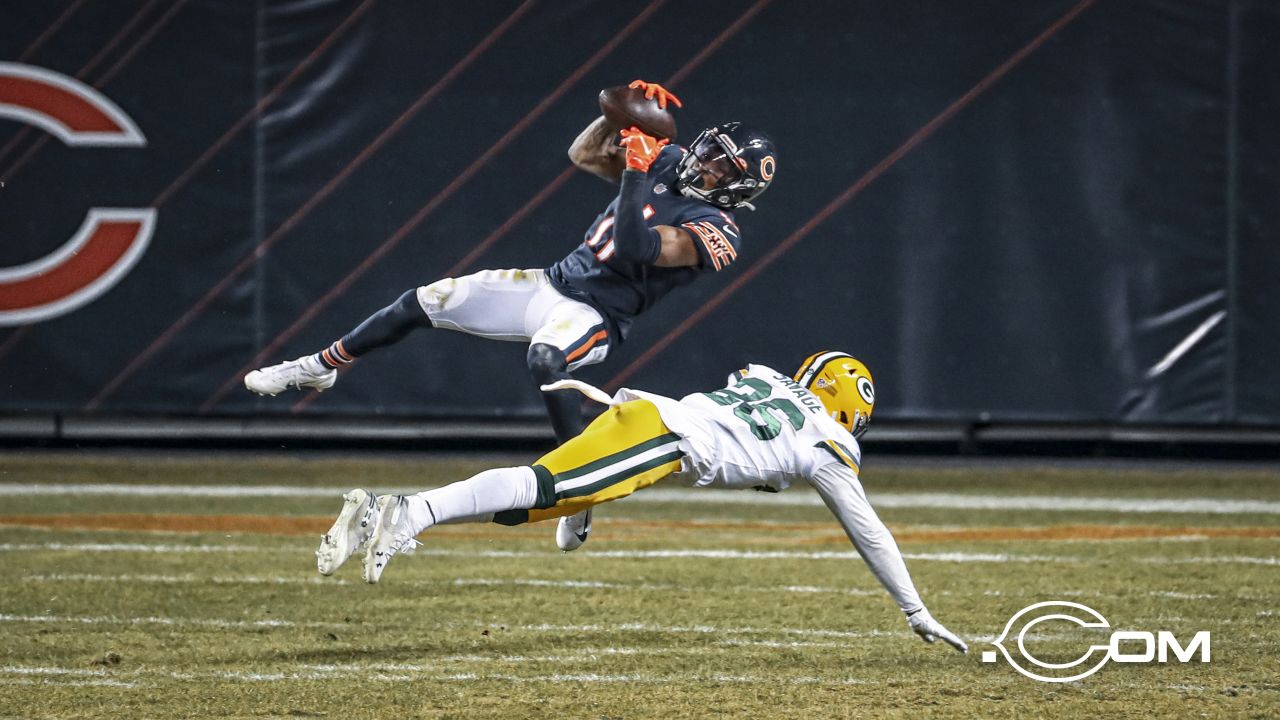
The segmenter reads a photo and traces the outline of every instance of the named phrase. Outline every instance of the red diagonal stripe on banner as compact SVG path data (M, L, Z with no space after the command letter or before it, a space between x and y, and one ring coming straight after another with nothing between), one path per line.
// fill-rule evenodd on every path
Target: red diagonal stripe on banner
M171 19L186 4L187 0L175 0L161 17L141 36L133 44L119 60L93 83L94 87L100 89L116 75ZM87 74L121 39L131 31L157 0L154 0L142 9L77 75L77 79L84 79L83 75ZM32 160L35 156L52 138L48 135L42 135L24 154L20 156L2 177L9 181L23 167Z
M77 75L77 79L85 79L96 68L119 43L141 23L143 18L162 0L151 0L142 7L127 24L83 66Z
M88 75L129 33L133 31L147 13L160 0L151 0L144 7L134 14L80 70L75 74L75 78L84 81ZM50 139L48 135L41 135L33 145L4 173L0 177L9 181L17 170L28 162ZM6 156L32 129L28 126L23 126L0 152L0 158Z
M288 328L258 353L253 359L225 381L199 408L199 413L207 412L241 381L243 375L260 364L286 342L401 241L455 192L464 185L488 162L524 131L588 72L646 21L666 0L653 0L648 6L549 94L441 191L424 205L421 209L322 297L308 306L307 310Z
M904 143L878 163L826 206L740 275L710 300L663 337L608 382L605 389L615 390L629 377L647 364L687 331L697 324L768 266L790 250L801 240L963 109L1086 9L1093 4L1095 0L1082 0L1029 43L996 68L973 87L909 137Z
M29 45L17 59L17 63L25 63L52 35L56 33L87 0L75 0ZM4 159L21 141L31 130L30 126L23 126L14 135L0 150L0 160ZM5 341L7 345L11 341Z
M373 5L376 0L365 0L338 25L313 51L250 110L234 124L151 202L150 207L159 208L175 194L232 139L262 113L265 108L273 102L339 37L343 34ZM15 331L0 347L0 361L6 356L26 333ZM123 65L118 62L112 69L111 76ZM104 80L98 81L100 86L109 76L104 74ZM30 326L23 326L21 330L29 330Z
M443 273L440 277L455 277L474 263L479 257L555 193L575 172L576 166L571 165L542 189L514 214L455 264ZM758 0L710 42L703 46L702 50L661 84L672 89L733 36L773 0ZM308 393L291 407L291 414L300 412L321 397L321 393ZM357 363L350 363L342 370L343 376L350 375Z
M374 4L376 0L365 0L350 14L300 63L253 107L234 124L183 172L157 195L151 206L160 207L175 194L224 147L247 126L260 117L265 108L275 101L288 88L339 38Z
M22 325L14 330L0 345L0 360L9 354L30 331L32 325Z
M85 4L88 0L74 0L23 52L17 59L17 63L24 63L54 34L64 25L79 8Z
M243 273L257 263L273 245L325 199L353 172L378 150L500 37L538 1L526 0L519 7L475 46L353 159L333 178L310 198L270 235L256 246L221 280L211 288L190 308L136 356L85 405L84 411L93 411L157 353L166 346Z

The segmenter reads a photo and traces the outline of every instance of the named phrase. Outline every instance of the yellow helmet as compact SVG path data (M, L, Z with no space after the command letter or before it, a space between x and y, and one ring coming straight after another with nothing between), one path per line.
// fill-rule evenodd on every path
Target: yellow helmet
M864 364L846 353L830 351L822 351L809 356L793 377L799 384L815 394L832 417L858 438L866 429L875 405L875 391L871 374Z

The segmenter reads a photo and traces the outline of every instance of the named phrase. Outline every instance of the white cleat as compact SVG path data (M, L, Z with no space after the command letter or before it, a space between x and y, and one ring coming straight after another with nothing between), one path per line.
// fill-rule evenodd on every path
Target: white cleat
M326 576L331 575L349 559L356 551L371 539L378 514L378 504L374 494L362 489L355 489L343 495L344 504L334 523L322 539L320 546L315 552L318 572Z
M556 544L562 551L567 552L575 550L585 543L592 529L592 508L570 516L561 517L557 525L556 538Z
M378 582L387 565L396 554L412 552L420 544L415 538L416 534L412 530L408 509L408 498L401 495L383 496L380 502L380 509L372 537L369 543L363 563L363 576L366 583L374 584Z
M260 395L274 396L291 387L303 388L307 387L322 391L333 386L337 377L337 370L326 367L312 356L305 356L300 358L249 372L244 378L244 383L247 389Z

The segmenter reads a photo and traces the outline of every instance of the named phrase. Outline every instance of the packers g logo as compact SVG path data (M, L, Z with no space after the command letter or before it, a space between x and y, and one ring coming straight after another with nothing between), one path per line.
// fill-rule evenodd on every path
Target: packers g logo
M95 300L122 279L143 255L155 229L155 208L115 208L93 207L88 210L82 223L72 238L48 255L28 263L0 269L0 326L39 322L71 312ZM38 127L70 146L146 147L146 139L131 118L101 93L73 78L40 67L0 61L0 118L12 119Z
M858 376L856 379L856 385L859 393L865 402L873 406L875 402L875 395L874 388L870 379L864 376Z

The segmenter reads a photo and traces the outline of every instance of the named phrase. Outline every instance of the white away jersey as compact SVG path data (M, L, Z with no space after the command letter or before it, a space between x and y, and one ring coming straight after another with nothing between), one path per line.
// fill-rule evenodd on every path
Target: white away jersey
M580 381L569 379L543 386L543 391L574 389L610 406L638 398L654 403L667 427L682 437L680 447L686 456L680 471L672 477L694 486L781 491L797 480L806 480L823 499L873 573L908 616L924 607L893 538L868 501L859 479L860 447L850 433L827 414L818 398L787 376L763 365L749 365L747 369L731 376L728 386L720 390L688 395L678 401L659 395L623 388L613 397Z
M811 478L820 467L841 462L857 473L860 460L860 447L850 433L827 414L819 399L788 376L764 365L752 365L730 377L728 386L720 390L688 395L678 401L659 395L628 389L621 390L619 399L642 398L655 404L665 424L685 439L681 446L689 460L681 474L689 485L740 489L783 490L796 481Z

